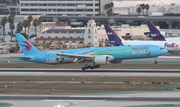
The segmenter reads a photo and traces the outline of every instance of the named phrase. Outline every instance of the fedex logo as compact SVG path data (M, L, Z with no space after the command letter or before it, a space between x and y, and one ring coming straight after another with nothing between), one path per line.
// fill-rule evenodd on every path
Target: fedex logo
M166 43L165 42L164 47L171 48L178 48L178 44L174 43L170 44Z
M157 37L159 35L157 34L147 34L148 37Z
M157 34L150 34L151 37L157 37L159 35Z
M114 35L114 32L107 32L108 35Z

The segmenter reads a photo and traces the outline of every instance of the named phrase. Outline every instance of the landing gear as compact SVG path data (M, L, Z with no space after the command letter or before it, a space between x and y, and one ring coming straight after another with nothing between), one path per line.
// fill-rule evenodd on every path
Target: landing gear
M99 66L101 65L97 65L93 66L88 66L82 67L82 69L83 71L87 69L92 69L101 67Z
M82 66L82 69L83 71L87 69L92 69L101 67L99 66L101 65L95 65L95 63L93 63L93 66L89 65L88 66L89 62L87 62L83 68Z
M155 58L154 64L157 64L158 62L158 60L157 62L158 58Z

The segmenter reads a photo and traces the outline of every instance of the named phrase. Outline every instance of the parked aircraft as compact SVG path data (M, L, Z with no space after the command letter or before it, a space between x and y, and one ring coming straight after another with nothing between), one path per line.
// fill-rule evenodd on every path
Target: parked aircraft
M33 62L41 63L54 64L64 63L67 62L71 63L76 62L84 62L85 64L85 66L81 69L84 70L90 68L92 69L100 67L100 65L105 65L111 63L109 62L117 61L122 62L122 60L127 59L146 58L159 57L157 56L163 55L168 52L167 51L166 49L159 46L151 45L147 45L127 46L115 46L109 47L89 48L73 49L65 50L61 50L42 52L40 51L35 47L28 41L19 33L18 34L17 32L16 37L20 46L21 47L24 54L25 55L21 57L18 59ZM93 66L88 65L93 62ZM157 63L156 59L155 62Z
M179 37L165 38L163 35L155 26L151 21L147 21L147 25L150 31L151 32L146 32L144 33L146 36L151 38L156 41L164 41L173 42L171 41L176 42L178 43L180 41L180 37ZM155 35L157 36L154 36Z
M179 44L175 42L161 41L142 41L126 40L122 39L113 31L109 25L104 25L108 38L108 42L107 40L108 43L113 44L116 46L122 45L118 43L122 42L123 45L142 45L149 44L154 45L161 46L167 49L169 53L180 51L180 49Z

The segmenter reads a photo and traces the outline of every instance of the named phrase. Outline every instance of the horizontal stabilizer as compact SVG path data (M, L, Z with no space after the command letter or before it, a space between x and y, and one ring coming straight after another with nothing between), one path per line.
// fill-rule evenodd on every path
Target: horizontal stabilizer
M30 59L28 60L33 59L35 58L31 56L23 56L21 57L10 57L13 58L24 59L25 60L26 59Z

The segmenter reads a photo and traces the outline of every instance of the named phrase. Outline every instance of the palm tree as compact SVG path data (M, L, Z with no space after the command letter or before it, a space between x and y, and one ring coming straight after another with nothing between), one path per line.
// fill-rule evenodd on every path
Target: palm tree
M112 8L108 10L107 13L108 17L112 16Z
M36 36L37 28L38 24L39 26L38 19L34 19L33 21L33 25L35 28L35 34Z
M22 21L21 23L20 21L17 25L16 30L17 33L21 33L21 32L23 29Z
M16 13L13 9L10 14L11 15L9 16L14 18L16 14Z
M25 29L25 33L26 33L26 29L29 25L29 21L28 20L24 20L22 24Z
M144 4L140 4L140 6L143 11L143 16L144 14L145 4L143 3Z
M1 24L3 27L3 41L5 41L5 26L8 20L6 16L2 18L4 19L1 20Z
M149 4L147 4L145 5L146 13L147 14L150 7Z
M138 14L138 16L141 12L141 8L139 6L136 10L136 11Z
M30 14L28 17L29 26L28 27L28 40L29 38L29 31L31 24L31 23L33 19L33 18Z
M13 33L14 27L15 29L14 20L14 16L10 14L9 18L8 16L9 27L11 30L10 37L11 35L11 40L12 42L12 37L14 34Z
M38 24L41 32L41 26L42 20L40 16L38 19Z
M110 4L111 8L114 7L114 3L112 1Z
M12 42L12 38L14 35L13 31L15 27L14 23L12 24L10 24L9 27L11 30L11 40Z

